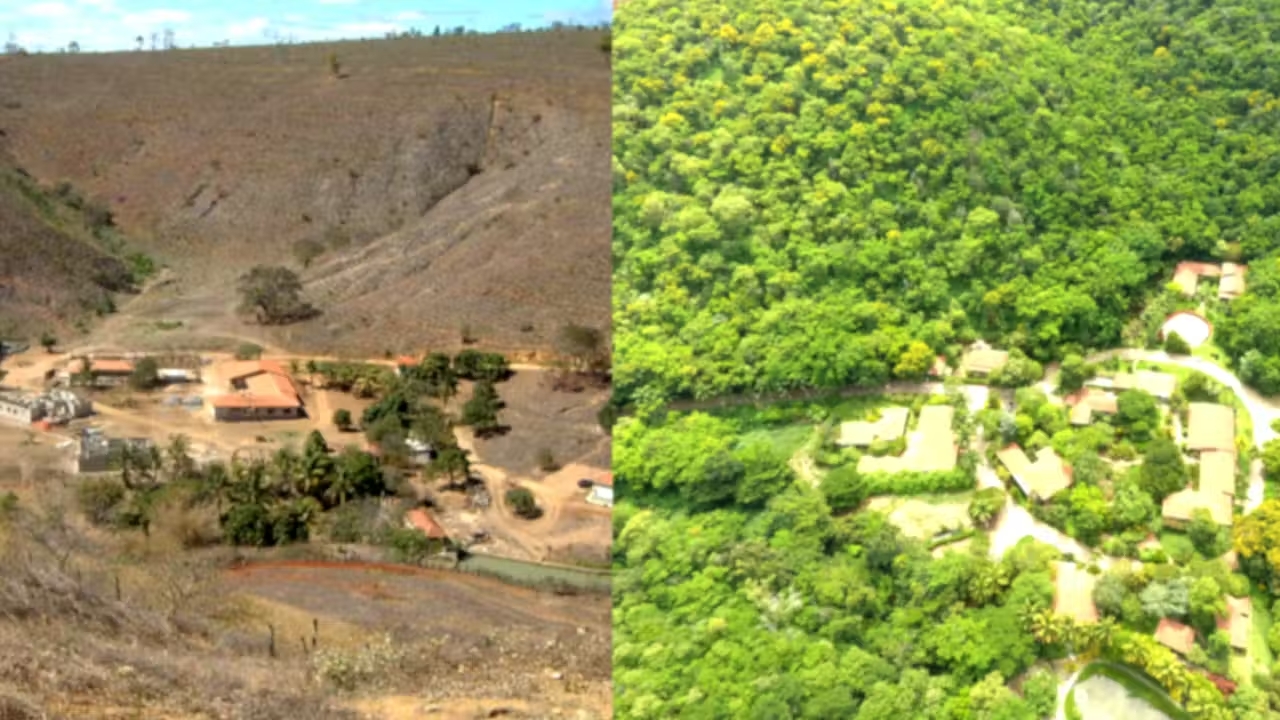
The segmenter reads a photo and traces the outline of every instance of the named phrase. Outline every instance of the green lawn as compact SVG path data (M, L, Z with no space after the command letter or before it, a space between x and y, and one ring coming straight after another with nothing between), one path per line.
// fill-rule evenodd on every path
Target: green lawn
M1251 683L1255 674L1270 674L1273 659L1273 655L1267 643L1267 635L1272 624L1271 605L1272 600L1267 592L1254 587L1252 595L1252 625L1248 651L1244 657L1233 657L1232 664L1234 670L1237 666L1237 661L1242 661L1239 667L1241 671L1238 675L1244 682Z
M776 451L783 456L790 457L806 443L815 431L815 425L811 423L797 423L778 427L754 430L739 437L739 442L743 445L761 441L768 443Z

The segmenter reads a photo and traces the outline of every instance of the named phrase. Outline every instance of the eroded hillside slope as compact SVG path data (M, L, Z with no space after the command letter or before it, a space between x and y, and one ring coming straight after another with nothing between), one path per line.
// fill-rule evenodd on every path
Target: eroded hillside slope
M233 316L235 277L257 262L303 266L300 250L310 250L304 278L322 316L263 337L301 350L355 352L457 342L461 326L468 325L484 344L504 349L545 349L560 325L574 317L602 327L608 322L609 65L597 32L564 32L105 55L23 57L0 63L0 85L7 89L0 120L18 164L48 186L63 180L108 204L130 241L173 269L172 280L128 308L141 324L177 319L207 333L245 333ZM341 76L331 73L329 55L337 56Z

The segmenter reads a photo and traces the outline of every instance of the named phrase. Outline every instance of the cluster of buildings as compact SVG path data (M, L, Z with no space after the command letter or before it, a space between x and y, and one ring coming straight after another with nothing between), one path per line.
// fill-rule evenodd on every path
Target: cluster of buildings
M880 418L874 422L864 421L845 422L840 426L837 444L843 447L869 448L875 441L892 441L907 437L906 448L901 455L876 456L868 453L860 457L857 470L861 473L931 472L955 469L959 450L953 428L955 409L949 405L927 405L920 410L915 433L907 434L910 409L905 407L889 407L880 409Z
M0 420L27 425L44 422L52 424L62 424L75 419L86 417L92 414L92 402L66 389L51 389L40 393L14 388L0 387Z
M1176 266L1172 282L1187 296L1194 296L1201 278L1218 278L1218 297L1223 300L1232 300L1244 294L1246 285L1245 280L1247 266L1227 262L1220 265L1211 263L1195 262L1181 262Z
M1081 624L1090 624L1098 622L1099 616L1093 597L1097 577L1075 562L1059 561L1054 564L1054 613L1071 618ZM1229 636L1232 649L1241 653L1248 651L1252 612L1252 603L1249 597L1234 598L1230 596L1226 597L1227 613L1216 621L1217 628ZM1185 657L1195 645L1196 631L1192 627L1172 619L1164 618L1158 624L1154 636L1157 641Z

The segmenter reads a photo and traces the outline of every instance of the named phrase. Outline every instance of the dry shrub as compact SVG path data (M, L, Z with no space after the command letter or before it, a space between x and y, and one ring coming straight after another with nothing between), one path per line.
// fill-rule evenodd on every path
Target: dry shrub
M37 709L34 705L15 697L0 694L0 720L46 720L48 716Z
M222 534L215 508L208 506L187 507L184 500L176 498L157 507L151 533L178 547L185 549L203 548L219 544L222 538Z

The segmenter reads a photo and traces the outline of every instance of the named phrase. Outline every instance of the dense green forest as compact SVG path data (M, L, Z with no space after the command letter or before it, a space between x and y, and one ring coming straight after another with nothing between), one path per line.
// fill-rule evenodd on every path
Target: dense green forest
M980 336L1044 362L1073 349L1115 346L1130 337L1147 298L1161 291L1178 259L1239 260L1250 264L1250 293L1217 321L1223 345L1247 379L1267 391L1280 390L1280 64L1280 16L1271 0L1124 2L967 0L630 0L618 12L614 45L615 382L621 401L652 407L671 397L881 382L914 366L901 361L914 340L940 352Z
M1079 626L1054 613L1051 562L1061 557L1059 550L1027 538L997 559L990 558L987 536L975 534L968 550L933 557L925 543L907 537L881 513L832 511L852 489L846 484L816 488L797 480L782 456L746 422L694 412L651 423L625 417L615 429L614 470L623 501L615 508L615 714L620 718L867 720L1037 720L1053 716L1059 679L1041 660L1106 656L1142 669L1171 691L1196 718L1262 720L1280 710L1280 686L1264 678L1225 699L1204 675L1189 668L1150 635L1161 617L1191 622L1211 641L1191 653L1202 665L1225 665L1229 642L1213 623L1223 611L1223 594L1246 594L1250 584L1217 559L1196 559L1182 565L1153 564L1133 573L1118 569L1101 575L1095 596L1103 621ZM1254 542L1264 544L1275 524L1257 524ZM870 478L844 477L856 485Z

